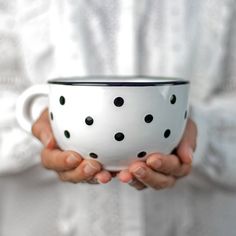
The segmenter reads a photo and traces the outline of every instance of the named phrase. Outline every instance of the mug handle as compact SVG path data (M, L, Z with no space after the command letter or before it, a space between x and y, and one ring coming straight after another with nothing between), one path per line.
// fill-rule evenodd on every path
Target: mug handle
M49 86L46 84L41 84L39 85L35 85L29 88L22 93L18 99L16 106L16 117L19 124L24 130L30 133L31 133L31 129L33 121L32 117L31 116L31 112L33 104L36 98L43 96L48 96L49 92Z

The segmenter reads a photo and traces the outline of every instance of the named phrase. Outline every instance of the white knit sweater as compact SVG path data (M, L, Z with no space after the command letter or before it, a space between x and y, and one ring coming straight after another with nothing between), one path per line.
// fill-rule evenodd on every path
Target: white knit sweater
M98 236L113 235L130 236L134 235L187 236L210 236L235 235L234 228L236 213L236 199L234 195L236 188L236 105L236 2L232 0L200 0L196 1L178 0L174 1L168 0L78 0L58 0L8 1L0 0L0 105L1 109L0 124L0 236L75 235L94 235ZM180 180L175 188L159 192L150 190L139 192L115 180L104 186L97 186L85 184L72 185L60 183L55 174L42 168L40 164L40 154L41 146L38 141L20 129L15 120L15 103L20 93L31 84L43 83L49 78L61 76L87 75L100 74L133 75L140 74L182 77L191 81L190 101L191 105L191 115L199 125L198 146L194 159L193 173L184 180Z

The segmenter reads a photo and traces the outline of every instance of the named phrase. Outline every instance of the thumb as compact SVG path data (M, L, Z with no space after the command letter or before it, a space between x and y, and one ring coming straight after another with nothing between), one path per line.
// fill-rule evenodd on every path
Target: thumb
M34 136L40 140L45 147L50 148L55 148L56 146L56 142L53 136L53 135L49 120L48 109L45 109L40 116L33 125L32 128L32 132Z
M195 123L195 122L190 119L188 119L185 131L178 147L177 148L177 154L182 162L185 164L191 164L193 156L193 152L195 151L197 143L197 127Z

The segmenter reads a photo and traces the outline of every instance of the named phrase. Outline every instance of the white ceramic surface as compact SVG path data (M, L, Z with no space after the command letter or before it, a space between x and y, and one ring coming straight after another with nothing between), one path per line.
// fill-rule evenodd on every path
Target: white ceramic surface
M73 150L78 152L86 158L93 158L101 162L106 169L111 170L118 170L126 168L133 160L144 160L148 154L155 152L170 153L178 144L182 136L187 121L189 82L183 80L160 77L84 77L82 78L66 78L50 80L48 84L34 86L25 91L21 96L17 105L17 118L22 127L30 131L31 123L29 115L32 103L35 97L41 95L49 95L49 116L55 137L60 148L64 150Z

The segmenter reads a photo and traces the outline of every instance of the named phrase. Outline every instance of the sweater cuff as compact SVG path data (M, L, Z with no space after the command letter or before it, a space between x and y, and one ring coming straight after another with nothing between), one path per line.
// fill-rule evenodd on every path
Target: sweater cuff
M198 129L197 146L193 162L193 174L190 179L194 180L194 183L201 182L201 179L205 182L217 184L223 187L236 187L236 173L235 171L236 167L235 148L236 132L235 134L236 126L236 120L233 118L236 117L236 110L230 105L234 105L226 102L218 103L213 102L209 104L196 104L191 106L190 117L196 122Z

